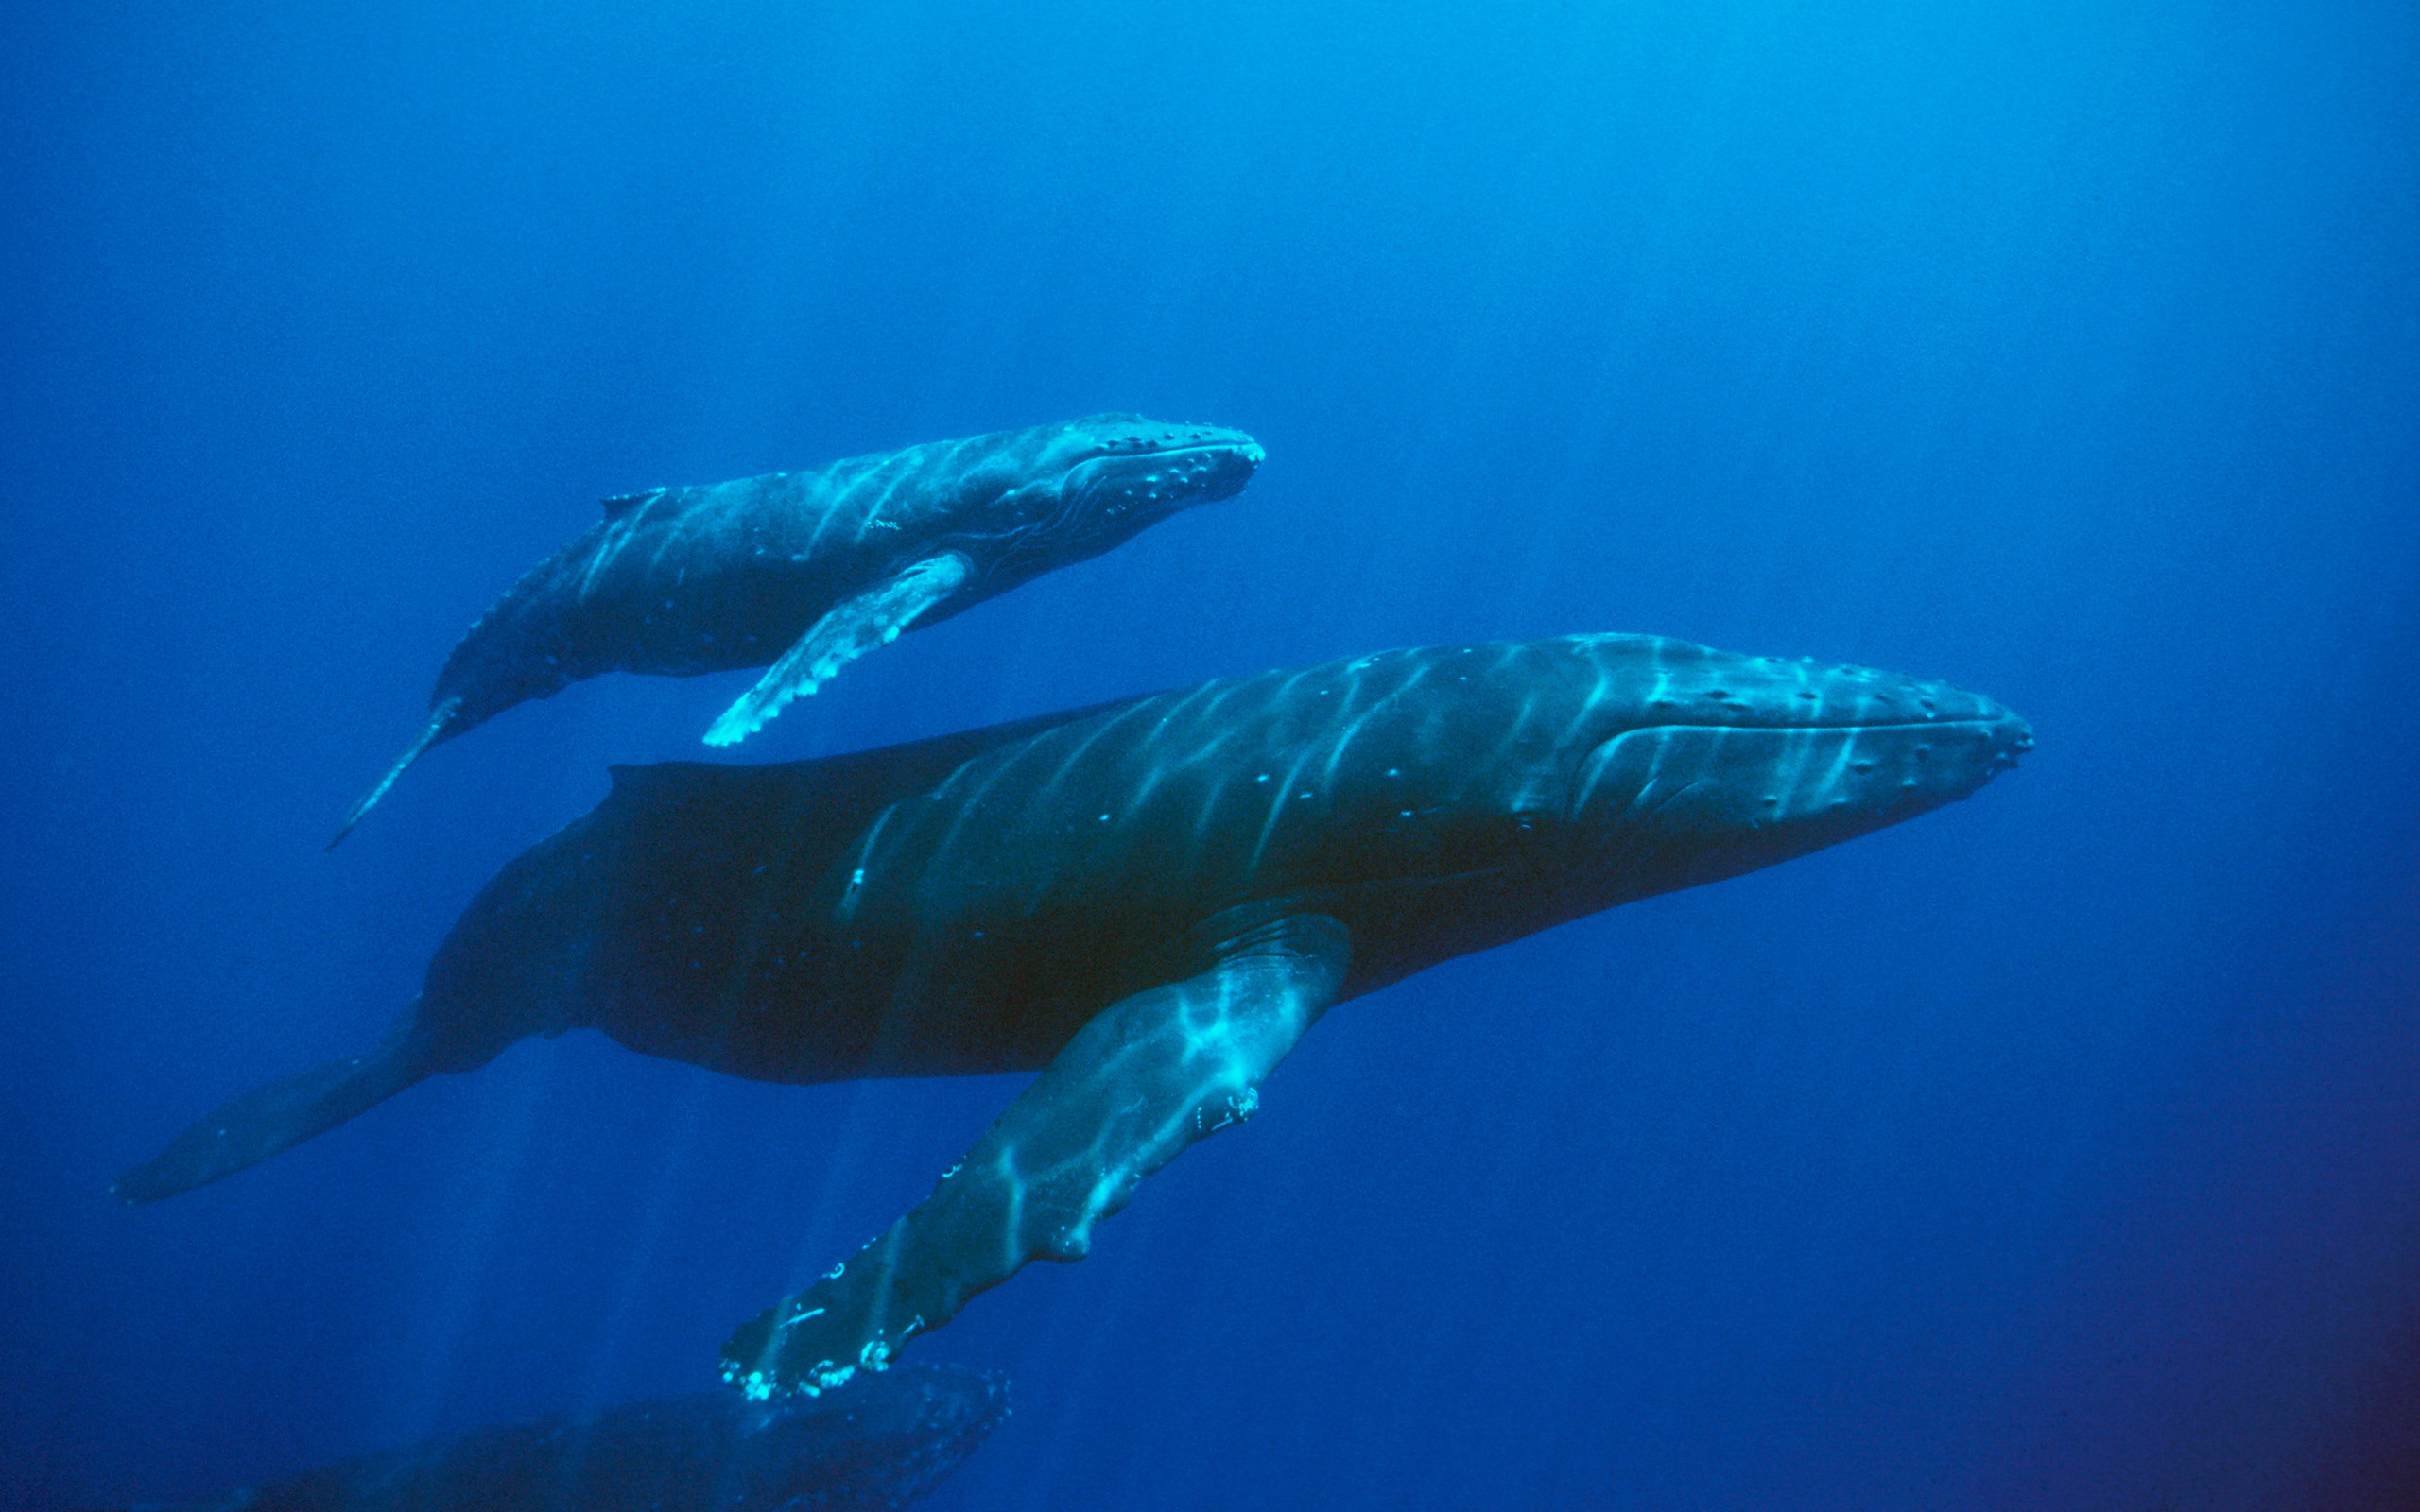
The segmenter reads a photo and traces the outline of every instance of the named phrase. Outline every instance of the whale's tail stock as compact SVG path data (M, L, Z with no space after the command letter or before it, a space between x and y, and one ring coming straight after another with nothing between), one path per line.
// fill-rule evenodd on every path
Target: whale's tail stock
M395 761L372 789L349 811L337 833L324 848L331 850L343 841L372 806L376 804L406 770L433 745L449 733L463 705L463 699L458 696L441 701L433 710L420 735Z
M236 1173L354 1116L442 1068L433 1054L436 1039L420 1024L415 1001L375 1049L365 1055L346 1057L276 1080L233 1099L192 1125L154 1159L124 1174L111 1186L112 1193L130 1205L156 1201Z

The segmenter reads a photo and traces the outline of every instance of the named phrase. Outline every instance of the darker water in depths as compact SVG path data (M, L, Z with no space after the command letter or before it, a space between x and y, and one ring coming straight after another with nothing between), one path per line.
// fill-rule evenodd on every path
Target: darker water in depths
M1013 1095L1013 1079L764 1088L566 1036L424 1087L249 1174L154 1209L120 1210L105 1183L227 1094L374 1040L477 885L603 794L607 763L680 759L747 677L592 681L434 752L334 856L320 842L414 729L441 658L495 593L591 521L597 498L1114 408L1249 428L1270 455L1253 488L877 654L742 748L748 761L816 755L1223 675L1399 644L1620 628L1933 676L2000 697L2035 723L2041 748L1974 799L1829 852L1467 957L1331 1014L1268 1085L1261 1115L1154 1177L1081 1265L1029 1269L919 1348L1014 1377L1018 1410L932 1507L2340 1508L2420 1502L2420 702L2418 17L2391 4L1660 6L157 6L19 19L7 50L0 412L12 503L5 560L7 1269L0 1505L195 1495L429 1435L703 1386L727 1330L888 1224Z

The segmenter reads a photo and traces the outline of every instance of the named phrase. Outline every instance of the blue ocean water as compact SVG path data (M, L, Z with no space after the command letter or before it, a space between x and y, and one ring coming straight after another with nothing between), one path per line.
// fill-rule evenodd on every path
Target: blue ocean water
M817 755L1219 676L1394 645L1617 628L1905 670L1993 694L2034 721L2041 748L1971 800L1834 850L1464 958L1329 1015L1268 1084L1260 1115L1155 1176L1080 1265L1033 1267L915 1348L1013 1375L1018 1413L927 1505L939 1508L2397 1508L2420 1505L2420 15L2404 4L1441 4L348 5L28 10L0 48L9 214L0 229L6 741L0 1505L193 1496L439 1433L704 1385L728 1330L889 1223L1014 1094L1015 1079L768 1088L639 1057L585 1033L525 1044L213 1188L128 1211L106 1183L228 1094L375 1040L465 901L497 866L597 800L608 763L682 759L749 676L587 682L433 753L338 852L320 844L418 724L438 662L490 599L621 494L1114 408L1249 428L1270 451L1252 489L882 651L741 748L745 761Z

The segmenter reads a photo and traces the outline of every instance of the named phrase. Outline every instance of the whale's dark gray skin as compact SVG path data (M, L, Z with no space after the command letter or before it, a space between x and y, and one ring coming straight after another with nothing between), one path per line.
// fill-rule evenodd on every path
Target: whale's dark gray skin
M956 1366L911 1366L887 1376L863 1378L826 1399L754 1401L719 1390L641 1401L596 1413L562 1415L341 1462L187 1506L182 1512L869 1512L904 1507L934 1487L1009 1414L1004 1379Z
M837 461L821 468L699 487L658 489L607 500L598 524L527 574L471 627L440 671L424 730L347 816L329 847L335 847L422 753L518 703L614 670L681 676L770 664L764 677L723 713L704 737L711 746L736 744L852 661L912 627L928 627L1045 572L1102 554L1175 512L1238 493L1265 455L1242 431L1106 414Z
M752 1394L829 1387L890 1353L1033 1258L1076 1260L1142 1178L1197 1138L1253 1111L1259 1082L1326 1007L1443 961L1605 908L1800 856L1967 796L2032 744L2025 723L1983 697L1871 670L1735 656L1660 638L1606 635L1399 651L1253 676L911 745L785 765L622 767L600 806L508 865L474 901L432 961L420 998L375 1052L273 1082L205 1118L115 1189L132 1202L162 1197L241 1169L433 1073L478 1067L519 1037L598 1026L631 1048L740 1075L786 1082L1041 1070L1041 1074L925 1201L847 1264L740 1330L726 1350L726 1374Z

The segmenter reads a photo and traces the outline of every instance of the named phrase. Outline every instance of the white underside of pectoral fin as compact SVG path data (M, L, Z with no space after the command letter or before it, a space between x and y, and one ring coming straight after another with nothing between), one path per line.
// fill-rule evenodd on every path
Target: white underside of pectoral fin
M796 697L811 694L847 663L892 641L920 617L959 590L972 575L972 562L955 552L917 561L879 584L840 603L819 619L766 671L757 683L725 711L702 738L708 746L733 746L760 730Z
M1258 1105L1258 1085L1333 1000L1350 955L1349 938L1332 918L1299 916L1278 919L1230 944L1228 956L1208 972L1123 1000L1085 1026L989 1135L1004 1170L1018 1173L1023 1207L1056 1217L1055 1231L1028 1233L1028 1254L1068 1261L1087 1252L1094 1224L1122 1209L1139 1183L1192 1143L1253 1115Z
M842 1268L744 1325L724 1348L725 1378L753 1397L825 1389L860 1368L885 1366L908 1337L942 1325L971 1297L1004 1280L1031 1260L1075 1261L1088 1253L1097 1222L1121 1210L1141 1181L1191 1143L1254 1112L1258 1086L1340 991L1351 954L1350 936L1333 917L1294 913L1220 942L1216 965L1190 978L1151 988L1112 1004L1085 1024L924 1201Z

